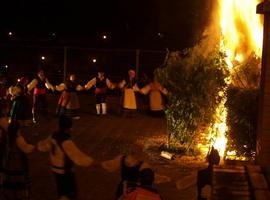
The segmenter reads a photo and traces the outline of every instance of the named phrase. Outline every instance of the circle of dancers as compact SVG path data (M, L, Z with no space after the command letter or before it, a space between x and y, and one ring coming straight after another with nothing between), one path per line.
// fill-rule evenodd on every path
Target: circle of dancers
M139 87L136 78L136 74L134 70L129 70L126 78L123 78L119 83L115 83L110 80L102 70L98 71L97 75L93 77L84 85L80 84L77 79L75 74L70 74L65 82L53 86L43 70L39 70L36 75L31 81L25 77L18 79L16 84L6 88L4 82L0 82L0 108L1 106L0 128L0 199L30 199L31 180L29 177L29 167L27 155L37 149L42 152L49 152L51 171L55 179L58 199L61 200L76 199L77 195L75 176L74 169L74 165L78 165L84 167L92 166L97 164L92 157L82 152L71 139L72 131L72 119L78 120L80 117L79 112L80 106L78 94L81 91L94 90L96 115L107 115L107 96L108 90L113 90L118 88L121 92L121 107L123 116L133 116L137 109L136 93L143 95L149 94L150 109L153 115L163 113L164 107L163 95L167 95L167 91L156 79L140 88ZM141 161L133 149L127 154L119 155L116 158L99 163L102 168L110 172L121 170L121 179L114 196L116 200L123 200L136 199L136 196L144 195L153 200L160 200L161 196L153 186L156 177L161 175L155 175L153 169L145 162ZM39 142L36 146L29 144L23 136L21 127L28 126L40 122L41 115L44 119L49 119L47 95L48 90L61 92L57 105L55 114L59 117L58 124L58 128L47 138ZM22 184L21 179L23 182L24 188L19 188L18 183ZM15 185L15 188L9 188L10 185Z
M9 113L9 122L14 121L18 121L22 126L31 124L31 115L32 117L32 122L37 124L40 114L45 118L49 118L48 113L48 109L47 94L48 90L61 92L61 94L57 104L56 115L58 116L65 115L74 119L80 119L79 110L80 110L80 106L78 94L81 91L86 91L92 89L94 90L95 98L95 107L97 115L106 115L108 110L107 105L107 94L109 90L119 89L121 92L121 113L125 116L131 116L135 115L138 105L136 95L136 93L149 96L149 106L151 114L158 116L163 114L165 103L164 98L167 94L167 90L155 79L139 88L137 83L136 74L134 70L129 70L127 77L122 79L119 83L115 83L110 80L102 70L98 71L97 75L92 78L84 85L80 84L75 74L70 74L66 80L58 85L53 86L43 70L39 70L34 79L30 81L25 77L20 78L16 84L8 88L7 95L3 95L1 98L3 102L6 100L11 102L11 107ZM1 110L5 109L6 103L1 103Z

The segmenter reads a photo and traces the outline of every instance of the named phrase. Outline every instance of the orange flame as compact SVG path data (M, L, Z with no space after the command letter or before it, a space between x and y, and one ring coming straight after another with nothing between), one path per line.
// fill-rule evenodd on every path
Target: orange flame
M250 54L250 53L255 52L258 56L262 56L261 55L263 36L263 26L261 16L256 14L256 7L262 0L219 0L219 5L220 27L221 31L224 42L224 46L228 56L232 62L236 60L241 62L245 60Z
M220 47L227 55L226 61L231 74L233 74L234 63L240 63L245 61L253 51L257 56L261 57L262 44L263 38L263 26L261 16L256 14L256 7L262 0L218 0L218 6L214 14L215 17L219 17L219 24L214 25L221 33L222 37L220 41ZM227 154L225 154L227 141L226 134L227 127L226 122L227 114L227 110L225 106L226 98L224 96L224 101L219 105L216 111L216 123L208 131L208 139L210 142L210 146L214 146L218 151L222 158L229 156L231 159L235 154L235 150L230 150ZM199 147L203 153L207 153L207 148L199 143ZM232 83L230 76L226 81L228 85ZM242 160L245 158L238 158Z
M263 37L263 25L260 16L256 14L256 7L262 0L219 0L219 4L220 28L222 36L221 46L225 51L228 57L228 66L232 75L234 66L233 64L235 61L239 63L244 62L249 56L253 51L257 56L261 56L262 45ZM226 147L227 140L225 135L227 126L226 123L227 110L224 106L224 101L219 107L221 115L223 121L217 121L215 125L219 125L223 127L217 134L216 143L215 141L214 145L219 151L222 156L224 156ZM229 79L228 86L230 83L230 77Z

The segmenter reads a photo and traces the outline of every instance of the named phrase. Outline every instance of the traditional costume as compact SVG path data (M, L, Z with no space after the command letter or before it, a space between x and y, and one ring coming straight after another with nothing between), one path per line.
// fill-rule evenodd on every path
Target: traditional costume
M34 146L26 142L24 138L20 133L19 126L17 122L11 122L8 127L7 132L5 146L2 169L3 171L3 178L2 182L3 186L3 191L2 191L7 199L29 199L29 196L31 184L29 174L29 168L27 154L32 152L34 150ZM14 187L11 190L10 186ZM20 186L23 185L23 187Z
M32 110L33 118L33 122L36 123L37 111L39 107L43 112L43 114L47 115L48 111L47 108L46 89L50 89L53 91L54 91L54 87L50 84L48 80L45 76L44 72L42 70L38 72L38 76L34 79L27 85L28 91L30 91L34 89L33 96L33 103Z
M95 88L96 106L96 111L97 115L103 114L103 115L107 114L107 110L106 97L107 89L114 89L115 87L115 86L109 79L105 77L103 72L99 72L97 77L94 78L89 81L85 86L85 87L87 90L94 86Z
M31 108L29 99L26 96L23 91L23 86L19 85L15 85L11 90L12 94L12 104L10 112L10 121L18 121L21 126L25 126L30 125L31 121Z
M151 114L155 115L158 114L162 114L164 111L165 106L164 105L163 95L167 95L168 91L157 81L156 80L142 88L140 91L143 94L149 94L149 98L150 110Z
M80 106L79 99L77 93L77 91L80 91L84 89L81 85L76 82L75 80L75 76L73 75L71 75L69 80L68 80L64 83L63 83L58 86L56 86L56 90L61 91L62 91L62 93L58 102L57 115L59 116L64 114L65 115L74 119L79 119L79 110ZM74 77L74 78L70 78L73 77Z
M138 91L139 91L139 89L136 83L135 76L136 75L134 70L129 70L128 75L129 73L129 77L126 79L122 80L119 84L119 88L123 89L123 93L122 104L124 111L128 111L126 112L132 111L136 111L137 109L137 105L135 92Z
M57 189L58 196L61 200L61 198L75 199L77 195L74 168L74 163L80 166L87 167L93 164L93 159L82 152L76 146L71 139L70 130L72 126L72 121L65 116L61 116L59 120L59 126L60 124L59 130L54 133L46 139L38 143L38 150L45 152L49 151L50 153L51 169L55 177Z

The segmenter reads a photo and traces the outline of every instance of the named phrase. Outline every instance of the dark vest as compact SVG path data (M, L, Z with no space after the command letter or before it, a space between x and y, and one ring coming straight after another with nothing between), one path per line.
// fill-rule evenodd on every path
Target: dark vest
M67 91L70 92L76 92L76 87L77 89L78 83L76 81L72 81L68 80L66 83Z
M72 171L73 167L73 163L66 153L65 152L63 148L62 147L63 142L70 139L71 136L67 133L58 131L56 132L52 135L52 139L54 139L62 151L64 155L64 165L63 167L53 166L52 167L65 170L66 172L71 171ZM57 148L53 146L51 151L52 155L54 152L54 148Z
M101 78L96 77L96 88L106 88L107 87L106 82L106 78L105 76L103 80L99 79Z
M36 86L37 89L46 89L46 84L45 86L46 81L46 77L44 80L41 80L38 76L36 79L38 82Z
M136 84L136 80L134 79L130 79L129 77L125 79L126 84L126 88L134 88L132 87Z

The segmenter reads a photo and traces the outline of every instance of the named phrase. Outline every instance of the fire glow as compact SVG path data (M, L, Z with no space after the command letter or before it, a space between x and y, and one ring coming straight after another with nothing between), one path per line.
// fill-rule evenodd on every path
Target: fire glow
M224 41L226 52L231 61L233 62L236 60L242 62L254 51L257 55L257 56L261 56L262 43L263 39L263 28L262 21L259 15L256 14L256 7L262 0L219 0L219 8L220 26L222 37Z
M263 34L263 25L260 16L256 14L256 7L262 0L219 0L217 8L214 12L214 16L218 17L219 24L216 24L221 33L220 42L220 48L227 54L227 60L226 60L231 76L233 75L235 63L242 63L248 58L251 53L255 53L259 57L261 57ZM224 96L224 99L216 110L216 123L208 131L208 140L210 141L210 145L215 147L219 152L220 156L224 158L240 160L245 160L246 158L236 156L236 151L226 149L226 145L227 141L226 134L227 127L226 122L227 114L227 110L225 106L226 96ZM226 81L228 85L232 83L230 77Z

